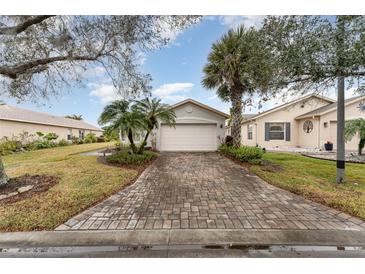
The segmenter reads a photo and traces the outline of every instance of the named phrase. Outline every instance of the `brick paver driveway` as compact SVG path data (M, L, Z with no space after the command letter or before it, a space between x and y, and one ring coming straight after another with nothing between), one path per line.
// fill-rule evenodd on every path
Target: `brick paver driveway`
M134 184L97 205L72 218L63 225L57 228L61 230L74 229L172 229L199 229L227 229L310 229L365 230L365 223L348 215L307 200L296 195L280 189L266 183L240 166L217 153L162 153L160 157L148 168Z

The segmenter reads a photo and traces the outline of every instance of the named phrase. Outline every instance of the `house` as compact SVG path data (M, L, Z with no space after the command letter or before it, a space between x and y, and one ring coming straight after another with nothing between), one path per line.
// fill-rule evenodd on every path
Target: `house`
M38 112L4 104L0 106L0 139L4 137L8 137L10 138L24 132L35 135L38 132L48 133L52 132L58 134L58 140L62 139L71 140L72 137L82 138L89 133L93 133L97 136L102 135L102 130L99 128L80 120L75 120L46 113Z
M171 127L165 124L160 123L157 129L154 130L153 133L149 139L149 145L161 151L215 151L223 141L225 136L225 121L229 116L225 113L206 105L191 99L187 99L171 106L176 115L176 123L174 127Z
M241 133L243 145L256 146L264 147L268 149L281 148L293 148L297 147L304 148L323 149L324 144L328 141L334 143L334 148L336 147L337 117L337 104L335 100L317 95L308 95L255 115L246 118L242 123L242 129ZM365 119L365 113L360 110L359 104L365 100L365 96L359 96L345 100L345 119L348 120L361 117ZM359 137L357 136L350 140L345 146L347 150L356 150L359 142ZM229 127L225 130L229 133Z

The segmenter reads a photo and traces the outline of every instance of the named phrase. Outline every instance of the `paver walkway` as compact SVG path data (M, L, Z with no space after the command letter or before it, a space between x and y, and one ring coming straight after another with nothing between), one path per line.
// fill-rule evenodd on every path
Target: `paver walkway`
M93 207L72 218L64 224L58 227L57 230L132 229L221 229L298 229L365 230L365 223L361 220L335 210L307 200L301 197L270 185L240 166L217 153L162 153L160 157L140 176L134 184Z

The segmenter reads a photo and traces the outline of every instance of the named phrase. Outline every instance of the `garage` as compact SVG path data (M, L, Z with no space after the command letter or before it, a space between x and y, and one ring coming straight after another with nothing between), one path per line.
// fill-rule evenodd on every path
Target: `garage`
M161 124L161 150L164 151L213 151L217 149L217 124L176 124L175 127L171 127Z
M175 126L169 126L162 121L158 121L159 125L154 130L147 141L147 144L158 151L216 151L220 143L224 142L225 133L224 129L225 121L229 116L227 114L209 106L189 98L169 107L175 112Z

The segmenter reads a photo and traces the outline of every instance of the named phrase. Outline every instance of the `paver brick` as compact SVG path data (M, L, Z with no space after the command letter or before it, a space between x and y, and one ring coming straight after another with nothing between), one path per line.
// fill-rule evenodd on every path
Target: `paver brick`
M144 171L134 184L74 217L57 228L64 230L111 229L197 229L201 228L218 229L318 229L343 230L347 229L365 230L365 223L359 219L338 211L310 201L269 184L252 174L248 170L217 153L200 153L176 152L172 153L161 153L160 157L149 167Z

